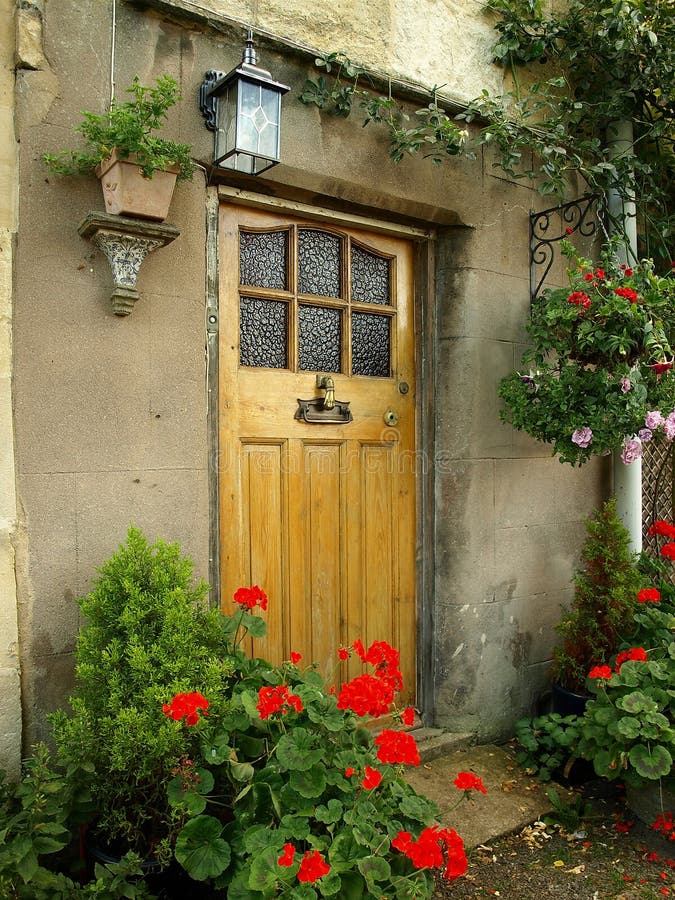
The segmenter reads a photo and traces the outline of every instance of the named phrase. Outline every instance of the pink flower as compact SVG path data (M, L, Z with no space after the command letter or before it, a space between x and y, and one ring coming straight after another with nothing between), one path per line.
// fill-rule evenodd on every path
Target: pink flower
M665 421L663 426L666 437L668 441L672 441L675 437L675 412L671 412Z
M637 436L642 443L649 442L653 437L653 433L649 428L644 428L639 430Z
M574 431L571 437L572 442L583 448L587 448L592 441L593 437L593 432L589 427L585 426Z
M645 426L653 431L659 427L664 424L664 418L660 412L655 410L647 413L645 420Z
M636 439L629 439L624 442L624 446L621 455L621 459L624 464L629 465L642 457L642 444L640 440Z
M625 375L621 377L621 389L622 393L626 393L631 390L632 385L630 378Z

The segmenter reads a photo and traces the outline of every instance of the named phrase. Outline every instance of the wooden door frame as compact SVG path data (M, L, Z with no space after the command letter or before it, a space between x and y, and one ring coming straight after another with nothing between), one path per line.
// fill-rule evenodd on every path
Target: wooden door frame
M220 205L224 202L266 210L345 228L360 228L410 240L414 247L414 292L416 369L418 394L416 407L417 415L416 451L418 460L416 545L418 626L417 631L417 703L425 723L431 724L435 670L432 600L434 594L435 518L435 431L436 311L434 284L434 260L435 230L371 218L220 185L207 189L206 220L206 300L207 422L209 489L209 573L211 605L220 609L219 434L218 321L219 316L218 253L218 226Z

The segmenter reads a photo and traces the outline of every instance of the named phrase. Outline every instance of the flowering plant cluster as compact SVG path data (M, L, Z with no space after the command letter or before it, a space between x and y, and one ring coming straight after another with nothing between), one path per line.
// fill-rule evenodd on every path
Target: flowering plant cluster
M264 635L265 622L254 610L267 608L265 593L258 588L237 590L234 599L239 609L222 620L234 669L227 702L214 709L198 692L186 696L199 698L190 717L177 715L186 705L180 695L164 702L163 709L174 730L197 734L199 751L182 761L168 787L168 798L185 823L176 840L175 857L193 879L226 889L228 897L249 899L279 897L307 900L320 896L425 898L433 895L433 871L441 867L450 881L462 875L468 866L462 839L453 829L439 824L436 804L417 794L402 777L405 767L421 764L414 735L390 726L392 720L411 725L415 710L398 708L395 695L403 689L398 652L384 641L374 641L367 649L360 640L337 651L336 667L354 655L372 669L337 686L329 685L313 665L303 665L299 652L279 666L245 655L240 647L245 636ZM467 771L457 776L458 803L470 794L487 792L479 776ZM385 713L389 722L375 737L366 724Z
M588 705L581 724L577 753L592 760L597 774L611 779L620 778L633 785L661 779L667 785L674 785L673 764L675 752L675 590L668 576L667 563L643 559L641 565L653 583L637 593L633 627L611 661L593 667L588 675L596 696ZM650 532L662 541L661 554L665 560L671 557L667 549L674 546L675 526L660 519L651 526Z
M523 357L523 371L513 373L501 382L499 394L504 401L503 420L541 441L551 443L561 462L581 464L593 456L620 450L626 464L638 458L642 441L651 439L655 431L646 423L648 413L664 410L663 423L675 408L675 380L672 376L675 329L675 277L657 275L649 259L630 267L616 262L616 246L612 241L603 247L600 264L578 256L569 241L562 241L562 252L569 258L569 287L544 292L533 304L527 330L532 344ZM671 441L675 428L675 415L664 433Z

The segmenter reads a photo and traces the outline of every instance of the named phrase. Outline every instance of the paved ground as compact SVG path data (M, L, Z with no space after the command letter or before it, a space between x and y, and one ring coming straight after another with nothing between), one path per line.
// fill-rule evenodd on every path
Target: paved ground
M406 778L415 789L438 803L443 823L453 827L464 839L467 849L485 844L498 837L519 830L551 811L551 806L542 787L519 770L512 751L506 746L486 745L472 746L466 736L446 736L445 745L433 746L433 735L420 738L420 747L423 760L421 766L407 769ZM488 793L473 792L468 803L452 782L460 771L469 771L481 777ZM439 750L443 755L434 756ZM431 758L427 755L431 746Z

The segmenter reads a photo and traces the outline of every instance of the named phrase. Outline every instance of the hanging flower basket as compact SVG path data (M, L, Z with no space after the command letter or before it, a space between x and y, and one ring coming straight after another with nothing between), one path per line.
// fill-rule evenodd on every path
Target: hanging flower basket
M604 246L600 264L578 257L570 242L562 241L562 248L569 261L569 287L547 291L534 302L527 330L533 346L523 355L523 371L513 373L501 381L499 393L504 403L501 419L543 442L550 443L561 461L579 466L594 455L605 455L621 449L624 462L629 463L640 457L642 442L656 436L647 423L648 414L658 423L658 432L671 441L675 436L675 379L672 374L675 337L675 277L657 275L649 259L633 267L617 263L615 243Z

